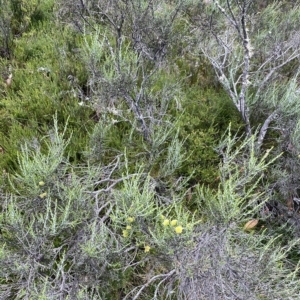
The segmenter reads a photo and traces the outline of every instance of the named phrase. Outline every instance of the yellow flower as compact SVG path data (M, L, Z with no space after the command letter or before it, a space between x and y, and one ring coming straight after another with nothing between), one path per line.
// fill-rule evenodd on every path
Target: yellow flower
M176 228L175 226L175 231L177 234L181 234L183 230L182 226L177 226Z
M39 182L39 186L44 186L45 184L45 182L41 181Z
M38 196L41 198L43 198L47 196L47 193L45 192L41 194Z
M163 220L166 218L164 217L166 216L162 215L159 217Z
M165 219L163 222L163 226L168 226L170 223L169 219Z
M123 230L123 236L124 238L128 237L129 233L127 230Z
M171 226L176 226L177 224L177 220L175 219L173 220L171 220Z
M128 217L127 220L129 223L133 223L135 219L132 217Z
M133 228L129 225L127 225L126 228L127 230L131 230Z
M146 253L150 251L151 247L148 245L146 245L144 251Z

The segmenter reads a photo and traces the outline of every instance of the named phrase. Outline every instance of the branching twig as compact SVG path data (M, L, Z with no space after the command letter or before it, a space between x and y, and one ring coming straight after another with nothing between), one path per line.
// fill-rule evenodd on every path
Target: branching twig
M133 300L137 300L145 288L146 288L152 283L157 280L161 278L163 278L161 281L164 281L171 277L171 276L175 274L176 270L174 268L173 270L166 274L160 274L153 277L146 283L141 286L137 287L128 294L126 296L124 299L124 300L128 299L129 295L133 293L136 289L140 289L138 291L132 299ZM162 282L158 283L160 284Z

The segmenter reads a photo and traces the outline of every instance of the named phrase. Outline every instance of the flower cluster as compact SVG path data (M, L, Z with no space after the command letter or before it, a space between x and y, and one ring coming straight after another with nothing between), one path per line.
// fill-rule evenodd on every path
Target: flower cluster
M179 220L170 218L170 219L162 215L160 217L160 223L162 226L164 228L170 233L177 235L179 235L183 233L185 228L180 224L182 222ZM122 234L123 238L127 239L128 238L133 234L134 230L133 231L134 227L135 218L130 216L129 217L127 216L125 220L125 222L124 226L122 230ZM137 245L143 247L144 254L145 253L150 253L151 249L152 249L150 245L144 240L145 241L140 241ZM185 229L189 230L188 227L189 224L187 224Z
M132 230L132 226L130 225L126 225L126 229L122 231L123 237L126 238L129 236L130 230ZM136 220L132 217L128 217L127 220L128 223L130 224L134 222Z
M177 234L181 234L183 231L183 227L181 225L177 225L179 220L175 219L170 220L166 218L162 215L161 217L162 221L162 225L165 227L169 226L169 225L174 228L174 230Z
M132 225L128 225L131 224L135 221L135 218L131 217L128 217L126 220L128 224L127 224L125 229L123 231L122 229L122 234L124 238L127 238L129 236L130 232L132 229ZM145 253L149 253L151 249L151 248L147 243L144 247L144 251Z
M44 192L42 193L38 196L42 199L46 197L47 196L47 192ZM45 182L43 181L39 181L38 185L41 187L43 187L45 184Z

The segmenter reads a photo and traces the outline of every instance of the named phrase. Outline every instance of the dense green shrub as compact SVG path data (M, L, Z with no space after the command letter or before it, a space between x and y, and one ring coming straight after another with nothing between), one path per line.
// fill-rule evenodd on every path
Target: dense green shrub
M10 87L3 81L0 86L0 299L6 299L208 299L299 299L299 241L296 237L299 220L296 205L287 208L276 200L287 199L297 201L299 165L299 131L296 77L267 86L263 101L250 101L257 87L251 84L245 95L257 110L249 117L252 125L258 125L272 107L281 113L272 122L285 124L284 131L271 127L260 150L254 127L252 136L243 138L244 125L239 110L228 96L215 72L219 65L209 66L209 62L216 63L212 58L204 57L200 50L212 42L207 25L220 25L219 20L206 23L205 14L212 11L212 3L192 0L178 1L52 1L0 0L0 40L2 44L0 70L14 74ZM233 84L237 95L240 91L240 52L237 52L236 69L229 63L224 70L231 80L237 76ZM269 27L268 16L274 16L274 6L269 6L261 14L253 15L253 19ZM293 62L274 75L285 75L296 66ZM213 46L212 51L223 63L227 59L219 54L232 48L223 48L218 53ZM259 48L254 61L270 53ZM281 14L280 26L285 24ZM213 17L224 16L215 12Z
M0 51L0 57L5 58L10 58L12 54L12 32L11 28L12 16L12 12L10 8L10 4L8 1L2 0L0 2L0 40L1 44Z
M17 153L20 149L20 144L25 140L41 137L47 133L52 123L52 117L56 113L61 125L69 121L68 133L73 136L69 148L71 161L81 160L87 144L88 133L94 125L92 117L93 111L87 106L80 106L81 102L87 97L82 87L86 80L85 69L71 49L76 48L79 41L75 34L67 30L61 30L49 23L41 23L38 31L34 28L29 32L24 34L16 40L14 52L15 58L12 65L13 81L9 88L3 86L0 102L0 110L2 118L0 129L0 145L4 150L0 164L0 168L9 171L17 167ZM3 68L6 68L7 62L3 61Z
M60 133L56 119L53 130L44 141L48 151L41 151L40 145L24 144L19 157L20 172L10 176L11 193L1 195L0 223L1 227L0 244L0 299L104 299L152 299L211 299L212 295L217 299L249 298L254 299L297 298L299 282L295 276L298 267L286 265L286 257L291 249L299 244L297 239L284 248L267 232L245 232L242 227L246 221L259 215L267 200L258 191L261 175L272 162L266 162L268 152L260 160L255 156L253 140L240 141L240 145L236 147L236 139L229 134L218 148L223 157L224 164L220 169L221 180L218 191L198 187L196 195L199 212L191 213L184 206L184 187L173 186L169 195L163 195L156 188L157 178L153 177L140 164L130 173L125 151L119 154L119 158L109 164L70 165L65 154L70 138L64 138L67 129ZM162 163L161 172L168 167ZM245 158L242 162L239 158L240 154ZM242 165L245 172L239 171Z
M178 235L183 234L182 244L186 242L193 227L193 217L180 206L179 197L168 198L168 205L164 205L155 189L155 179L145 173L141 167L133 173L126 173L119 177L120 170L126 171L127 167L122 162L126 157L107 165L72 166L67 156L63 156L71 139L62 140L67 131L60 133L56 121L54 128L45 142L47 149L45 153L39 145L25 144L19 157L20 173L10 176L11 194L6 196L1 195L1 209L0 218L1 226L0 245L2 251L0 257L0 294L2 299L13 298L17 299L30 298L41 299L47 296L49 300L54 297L75 298L83 293L88 299L94 292L97 300L106 297L116 298L117 292L126 295L132 288L131 275L136 268L145 273L140 267L153 262L158 266L164 262L155 258L161 252L167 254L173 249L169 247L178 239ZM163 222L169 218L177 221L171 224ZM62 283L66 288L61 289Z
M244 126L238 113L230 101L227 95L223 91L218 92L211 89L203 90L205 89L195 86L186 88L182 102L181 110L173 112L177 115L179 132L181 139L184 140L184 147L186 158L181 169L179 171L179 175L186 176L191 176L191 184L204 183L214 186L218 186L218 167L220 160L219 155L215 149L228 126L230 122L233 132L237 132Z
M9 0L8 3L10 4L11 14L12 12L11 28L13 35L19 35L29 30L32 25L36 25L40 23L40 22L52 20L53 21L52 11L55 0Z

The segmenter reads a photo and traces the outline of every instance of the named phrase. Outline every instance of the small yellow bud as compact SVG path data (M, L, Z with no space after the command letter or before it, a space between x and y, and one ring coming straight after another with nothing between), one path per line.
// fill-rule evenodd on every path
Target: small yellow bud
M171 226L176 226L177 224L177 220L175 219L176 220L171 220Z
M124 238L128 237L129 233L127 230L123 230L123 236Z
M45 182L41 181L39 182L39 186L44 186L45 184Z
M169 219L165 219L163 222L163 226L168 226L170 223Z
M150 251L151 247L148 245L146 245L144 251L146 253Z
M127 230L131 230L133 228L129 225L127 225L126 228Z
M47 193L45 192L39 195L40 198L45 198L47 195Z
M178 226L175 228L175 232L178 234L181 234L183 230L182 226Z
M132 217L128 217L127 220L129 223L133 223L135 219Z
M163 220L166 218L164 217L166 216L162 215L159 217Z

